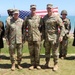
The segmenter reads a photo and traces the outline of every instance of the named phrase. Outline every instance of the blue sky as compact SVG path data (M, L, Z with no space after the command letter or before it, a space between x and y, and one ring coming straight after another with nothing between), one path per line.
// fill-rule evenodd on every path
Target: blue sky
M16 8L20 10L30 10L30 5L32 4L36 4L37 6L37 10L45 10L46 9L46 5L50 3L53 4L54 7L58 7L59 11L59 14L63 9L67 10L69 16L70 15L75 15L75 0L0 0L0 14L3 15L7 15L7 9L12 8Z

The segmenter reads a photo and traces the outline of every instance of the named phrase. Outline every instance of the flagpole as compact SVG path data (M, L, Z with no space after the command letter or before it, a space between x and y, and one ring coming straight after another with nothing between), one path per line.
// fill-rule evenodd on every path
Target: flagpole
M13 5L13 6L15 10L15 5Z

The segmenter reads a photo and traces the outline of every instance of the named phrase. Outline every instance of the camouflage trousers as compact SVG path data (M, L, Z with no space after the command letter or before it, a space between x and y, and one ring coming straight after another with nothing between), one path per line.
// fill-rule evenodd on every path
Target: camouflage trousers
M39 65L40 59L40 48L41 44L40 46L41 42L39 41L28 41L28 45L30 54L31 62L32 65L37 65L35 66Z
M9 51L11 63L14 63L16 59L18 62L19 63L20 63L22 58L22 44L10 44L9 47ZM17 50L17 56L16 58L15 53ZM16 51L15 52L15 50L16 50Z
M64 57L68 54L67 53L68 41L68 39L63 39L62 43L61 41L60 43L59 50L59 57Z
M54 44L50 41L45 41L44 44L45 48L45 52L46 60L45 58L46 63L50 63L49 62L51 55L51 49L52 51L52 52L54 64L58 63L58 43L54 43Z

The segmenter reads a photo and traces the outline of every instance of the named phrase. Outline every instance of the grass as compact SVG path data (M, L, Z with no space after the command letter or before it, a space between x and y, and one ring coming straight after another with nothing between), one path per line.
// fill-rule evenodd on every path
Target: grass
M6 44L6 42L4 42L5 44L5 46L2 50L3 58L4 59L0 60L0 75L11 75L9 74L14 75L75 75L75 59L74 61L75 56L73 55L67 55L67 58L64 60L59 59L59 68L57 72L54 72L52 69L53 65L53 61L52 57L49 63L50 68L48 69L44 67L45 62L45 58L44 54L45 50L43 46L42 46L41 50L40 61L40 66L43 68L40 70L35 69L33 70L29 70L28 68L31 64L30 65L30 60L28 48L27 43L24 44L23 53L23 59L21 65L23 68L23 70L18 70L17 67L15 71L11 71L10 68L11 68L11 64L9 56L9 52L8 47ZM74 54L75 52L75 47L72 46L72 41L74 40L70 39L69 38L68 52L68 54Z
M74 54L75 52L75 47L73 46L72 45L73 39L69 39L68 44L69 42L68 47L68 54ZM4 40L4 47L1 51L3 52L1 53L9 53L8 46ZM27 41L23 46L23 53L29 53ZM45 50L43 46L41 48L41 54L44 54L45 52Z

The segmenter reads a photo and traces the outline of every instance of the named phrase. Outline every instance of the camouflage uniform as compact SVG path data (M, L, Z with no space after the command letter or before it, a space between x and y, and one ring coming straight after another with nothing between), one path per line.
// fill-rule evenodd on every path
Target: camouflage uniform
M60 42L59 53L60 53L59 55L60 59L62 57L66 57L67 53L68 41L68 36L71 28L71 24L69 19L67 18L63 19L62 16L61 18L64 24L65 30L65 36L64 34L62 42ZM64 9L61 13L61 15L63 14L67 15L67 11L65 10Z
M48 14L44 16L43 21L43 29L44 27L43 32L43 36L45 40L45 46L44 44L45 48L46 62L45 66L46 65L48 65L50 59L50 55L51 49L52 47L52 53L54 60L54 64L57 64L58 62L58 49L59 37L58 30L58 26L61 27L61 31L60 36L63 36L64 34L63 30L64 32L64 26L63 26L61 18L59 16L55 15L52 13L52 14L49 18ZM50 4L48 4L47 7L49 7L49 8L53 6Z
M5 32L4 24L1 20L0 23L0 52L1 54L1 50L4 46L3 39Z
M2 29L2 28L4 25L2 21L0 21L0 37L3 30Z
M19 64L21 62L22 54L22 38L23 34L22 36L22 30L23 20L19 18L16 20L12 17L12 18L6 21L6 36L5 36L8 43L9 41L9 51L10 55L11 63L14 63L16 59L15 54L15 49L17 49L17 60ZM16 13L20 13L15 11L14 10L14 14Z
M9 9L7 10L8 16L6 21L10 21L10 20L13 16L14 9L13 11L13 9Z
M34 66L38 66L39 65L39 61L40 57L39 58L40 54L40 50L41 38L41 34L39 30L41 20L40 16L37 15L31 16L31 14L28 16L27 17L24 22L25 29L24 27L25 30L28 25L28 45L31 59L31 65ZM31 9L32 7L35 8L37 7L35 5L31 5ZM25 35L26 35L26 34L25 33Z
M14 11L13 9L9 9L7 10L8 16L6 20L6 22L5 29L7 25L8 22L9 24L10 20L13 16L14 15L12 15Z

